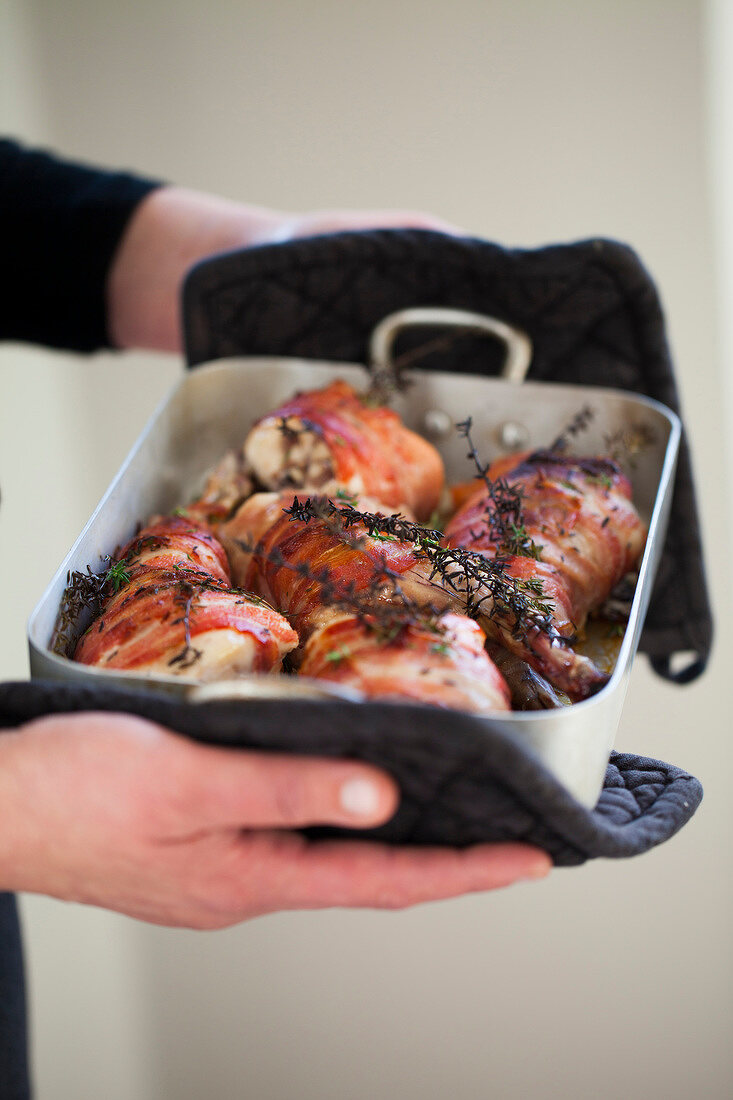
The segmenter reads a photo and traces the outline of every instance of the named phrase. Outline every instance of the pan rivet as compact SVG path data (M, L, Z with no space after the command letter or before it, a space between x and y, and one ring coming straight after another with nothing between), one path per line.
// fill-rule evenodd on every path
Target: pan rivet
M442 410L438 409L430 409L424 414L423 425L426 433L435 438L443 438L449 435L453 429L453 422L449 414Z
M506 421L498 427L497 432L498 438L502 447L510 451L520 449L527 446L529 442L529 433L524 425L514 421Z

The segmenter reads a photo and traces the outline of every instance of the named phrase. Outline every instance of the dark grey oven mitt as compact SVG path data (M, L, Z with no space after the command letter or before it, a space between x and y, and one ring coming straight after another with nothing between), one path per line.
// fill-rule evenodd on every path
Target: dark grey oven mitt
M238 252L204 262L191 272L184 291L185 340L189 365L229 356L280 355L341 361L364 361L371 330L388 314L413 305L450 306L496 316L526 330L535 344L530 378L612 386L650 395L677 409L677 400L660 307L653 284L631 250L604 240L530 251L509 251L483 241L458 239L426 231L385 230L349 233ZM44 714L94 710L119 710L142 715L198 740L253 749L358 758L386 768L400 784L403 797L397 815L381 829L351 835L376 837L390 843L466 845L483 841L520 840L544 847L559 865L577 864L596 856L618 857L638 854L671 837L692 816L702 797L700 782L674 766L626 754L612 754L599 802L592 812L579 805L520 741L489 720L468 714L403 703L270 700L188 703L160 693L40 682L0 685L0 726L10 727ZM660 674L682 682L701 674L708 656L712 633L688 454L683 446L667 544L642 644ZM437 355L419 365L489 374L500 362L485 342L460 341L447 356ZM693 654L683 674L673 673L670 658L677 653Z
M371 702L265 700L186 703L162 694L44 682L0 685L0 729L47 714L83 711L123 711L147 718L202 742L260 750L361 759L385 768L400 784L402 799L396 816L381 828L348 833L392 843L463 846L484 841L520 841L546 848L557 865L574 865L597 856L618 857L637 855L670 838L692 816L703 795L698 780L671 765L627 754L612 754L599 802L593 811L580 806L518 740L474 715L414 705ZM347 829L310 830L312 835L347 835Z

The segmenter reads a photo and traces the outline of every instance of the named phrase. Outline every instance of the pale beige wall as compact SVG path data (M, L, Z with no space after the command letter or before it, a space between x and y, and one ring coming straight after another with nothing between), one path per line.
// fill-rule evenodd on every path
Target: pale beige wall
M731 763L723 686L727 674L724 630L730 597L722 440L724 420L709 186L704 42L720 43L723 2L712 5L713 33L705 37L705 4L691 0L461 0L443 7L411 0L346 4L284 0L263 4L96 0L12 0L0 22L13 68L1 77L14 94L1 105L5 126L79 156L137 168L188 184L283 207L396 205L427 208L492 239L523 246L602 233L632 242L657 278L667 310L699 480L722 641L702 683L681 691L661 684L638 662L619 734L618 746L676 761L704 779L707 795L698 817L677 839L639 860L556 873L545 883L394 915L342 912L279 915L211 936L165 931L36 898L25 901L35 1010L36 1070L41 1100L100 1096L153 1100L248 1097L332 1100L557 1097L722 1097L730 1094L730 814L725 773ZM1 568L17 575L19 531L26 584L13 586L1 647L10 675L24 674L23 620L160 393L179 371L175 359L139 355L82 359L3 350Z

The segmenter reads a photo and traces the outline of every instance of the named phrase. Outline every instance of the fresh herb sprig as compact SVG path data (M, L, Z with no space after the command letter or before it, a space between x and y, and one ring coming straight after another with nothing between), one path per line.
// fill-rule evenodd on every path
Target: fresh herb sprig
M382 533L393 535L397 540L411 544L417 558L430 563L428 580L437 586L449 590L467 615L474 618L487 617L498 621L515 636L522 637L537 631L560 638L552 623L552 607L543 597L541 578L522 579L507 575L507 559L488 557L476 551L442 545L440 532L424 527L399 515L384 516L360 511L350 505L340 506L327 498L296 499L285 512L291 519L306 523L316 520L324 520L338 537L355 548L364 548L364 536L349 535L349 530L361 524L369 537ZM314 576L308 563L288 564L279 556L281 564L315 580L323 586L322 603L336 603L351 610L366 610L367 616L387 614L393 622L395 610L386 611L384 583L390 586L389 598L403 605L396 610L404 622L405 612L419 622L436 622L439 613L435 607L427 608L404 596L399 584L399 576L382 561L376 568L372 584L366 592L344 591L335 584L327 568Z
M50 645L52 651L63 656L69 655L75 643L81 618L86 612L94 619L100 617L105 602L129 583L130 575L128 567L133 549L122 559L106 556L103 561L110 564L95 574L88 564L85 572L71 571L67 572L66 585L61 598ZM144 539L138 539L134 547L142 543Z
M89 612L94 619L101 614L106 584L107 571L95 574L88 565L86 572L68 571L66 579L66 586L63 592L51 639L50 647L53 652L63 656L69 656L75 642L79 621L84 613Z
M130 574L126 566L125 559L114 562L104 575L104 581L105 585L109 585L115 593L119 592L121 588L128 584L130 580Z
M574 437L585 431L595 417L595 412L590 406L586 405L579 410L560 434L549 446L547 450L553 453L562 453L568 450L571 441Z
M67 573L66 586L62 595L50 645L52 651L64 657L71 656L78 640L81 624L87 617L93 622L100 619L109 600L128 586L133 578L131 571L133 559L146 550L159 548L166 545L165 540L156 536L142 535L135 540L123 558L106 557L102 560L112 563L95 574L89 565L85 572L75 571ZM180 663L184 668L198 658L190 642L190 615L195 595L207 591L223 591L232 592L247 600L266 606L266 601L229 585L225 581L210 576L195 568L180 563L170 568L148 570L142 585L135 581L133 599L140 598L143 593L155 593L174 587L177 591L175 599L183 611L179 621L184 623L185 645L171 663Z
M373 571L366 586L358 588L353 580L345 581L338 579L330 567L315 568L308 562L292 562L276 549L265 551L261 546L242 540L236 540L240 549L277 567L286 569L318 588L320 605L353 614L382 643L392 642L412 624L439 635L443 632L440 616L443 609L429 602L421 603L409 596L402 588L400 575L389 567L383 557L373 561ZM343 542L355 548L362 548L364 539L353 538L343 531ZM309 519L321 519L315 508Z
M187 580L181 580L179 584L179 592L174 601L183 606L183 613L180 618L173 620L172 626L182 622L184 627L184 647L167 662L169 667L177 666L182 670L186 670L193 666L202 656L202 651L193 646L191 640L190 617L193 604L196 597L203 589L203 585L196 585Z
M469 448L467 457L473 461L477 478L483 481L487 491L485 515L490 539L497 547L499 553L541 560L541 546L534 541L525 526L522 512L523 506L523 496L522 491L502 478L493 480L488 475L489 463L482 463L472 436L472 417L456 424L457 431L467 441Z

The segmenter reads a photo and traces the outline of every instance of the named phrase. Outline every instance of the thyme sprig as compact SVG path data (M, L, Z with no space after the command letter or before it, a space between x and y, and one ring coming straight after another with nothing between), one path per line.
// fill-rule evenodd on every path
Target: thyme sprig
M557 438L550 444L547 450L554 453L564 452L568 449L571 439L578 435L586 429L595 417L595 412L590 406L586 405L581 408L575 415Z
M305 502L296 497L285 513L293 520L307 523L313 520L323 520L342 541L363 550L366 538L349 535L349 530L359 524L365 528L367 536L385 533L413 546L416 558L430 563L429 582L452 593L468 616L475 618L486 617L497 620L517 638L540 630L553 638L561 639L552 622L552 607L544 598L541 578L520 579L507 574L507 557L488 557L477 551L442 545L441 533L409 520L398 514L386 516L363 512L349 505L340 506L327 497L306 498ZM366 603L368 616L375 613L374 600L385 597L379 586L387 582L391 590L390 597L402 603L403 619L405 609L419 621L425 620L426 608L405 596L399 585L399 576L383 561L375 569L373 584L366 593L339 591L327 567L314 577L308 563L289 564L279 555L282 564L323 585L322 600L329 605L333 599L352 610L364 609ZM428 619L435 623L440 612L434 606L428 609ZM385 605L379 604L379 615Z
M62 656L70 656L78 635L78 626L83 615L89 613L92 619L98 619L107 600L129 583L131 576L128 567L130 559L143 548L145 537L138 539L123 559L108 555L101 558L105 566L98 572L93 572L89 564L84 571L68 571L66 579L66 586L62 595L50 643L50 650Z
M525 580L507 574L507 560L501 557L489 558L478 552L462 548L441 548L435 555L429 555L432 567L431 579L439 576L443 585L455 593L462 603L465 615L478 619L484 617L498 622L516 638L522 638L539 631L558 641L562 640L552 621L552 605L542 598L542 582L540 578Z
M127 569L125 560L121 560L115 562L107 571L104 576L106 584L110 585L115 593L117 592L130 581L130 574Z
M202 657L202 651L194 647L191 642L190 615L194 600L204 589L205 585L195 585L186 579L179 583L179 595L173 599L179 604L183 603L183 613L182 617L173 621L172 626L182 622L184 626L184 647L167 662L170 667L177 665L183 670L190 668Z
M444 633L440 618L444 608L427 600L423 602L416 600L404 590L399 573L391 567L383 553L371 555L373 571L366 586L357 587L353 580L345 581L337 577L328 565L316 569L308 561L292 562L276 549L265 551L262 545L236 540L242 550L278 567L287 569L318 587L320 604L353 614L382 642L393 641L411 624L437 634ZM318 520L343 544L357 551L366 551L369 538L412 542L406 534L411 529L436 545L441 533L421 528L398 515L386 517L360 512L348 501L336 503L328 497L310 497L304 500L295 497L284 513L292 520L307 524ZM359 523L367 529L365 534L353 530Z
M522 512L523 506L523 495L521 489L511 485L503 478L493 480L488 476L489 463L482 463L471 433L473 418L469 417L456 425L457 430L467 441L469 448L467 457L473 461L477 477L483 481L487 490L485 513L489 536L500 552L512 556L527 557L540 561L542 546L535 543L525 526Z
M367 393L361 399L367 406L387 405L395 395L406 391L413 382L405 376L404 371L415 362L434 353L450 348L462 339L475 335L471 330L457 330L441 334L395 356L387 366L382 368L370 367L371 384Z
M327 497L310 497L302 501L296 496L290 507L283 510L292 519L308 524L313 519L323 520L335 534L341 535L358 525L363 526L369 539L385 534L397 541L408 542L412 544L438 547L443 534L436 529L428 528L407 519L399 513L384 515L361 511L350 501L337 499L338 503ZM359 541L352 536L347 541L356 548L364 548L364 537Z
M418 626L439 636L444 632L439 617L444 609L427 601L422 604L407 594L400 582L400 575L389 566L382 555L373 561L373 572L366 587L357 587L354 581L339 580L328 565L316 569L308 562L294 562L288 559L277 549L265 550L261 545L238 539L237 544L244 552L260 558L277 567L286 569L319 588L319 604L352 614L381 642L388 643L400 636L409 625ZM367 540L347 535L347 531L342 531L342 541L353 548L361 549ZM314 507L308 519L321 519L314 502L310 500L305 504Z
M383 406L389 406L394 397L407 391L412 382L403 375L401 367L395 362L390 366L379 368L372 366L370 370L370 383L368 388L360 397L362 404L368 408L375 408Z
M86 572L68 571L66 579L66 586L62 595L50 643L50 649L55 653L62 656L69 656L74 646L79 622L83 614L88 611L95 620L101 613L107 589L107 570L95 574L88 565Z

